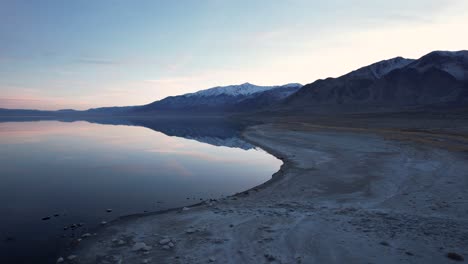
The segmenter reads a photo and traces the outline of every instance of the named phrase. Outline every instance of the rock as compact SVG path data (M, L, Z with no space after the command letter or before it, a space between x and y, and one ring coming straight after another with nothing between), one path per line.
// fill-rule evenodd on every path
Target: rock
M59 217L61 215L57 214L52 215L55 217Z
M67 257L67 260L71 261L77 258L77 256L75 255L71 255Z
M144 264L146 264L150 262L150 259L143 259L142 262Z
M182 211L186 211L191 209L188 207L184 207L183 206Z
M172 248L172 247L176 246L171 242L169 242L168 246Z
M121 246L126 244L124 240L118 240L117 243L117 245Z
M165 239L161 239L159 242L160 245L165 245L169 243L170 241L171 243L171 239L167 238L163 238Z
M56 262L57 263L63 263L64 262L64 258L63 257L59 257Z
M108 223L106 221L102 221L101 224L102 225L106 225Z
M48 216L47 217L43 217L42 220L46 221L44 220L49 220L52 218Z
M110 213L110 212L114 211L111 209L107 209L106 212Z
M90 233L86 233L81 236L83 238L91 237L91 234Z
M188 234L191 234L196 232L196 229L192 228L190 228L184 231Z
M276 257L270 254L266 254L264 255L267 260L271 262L276 260Z
M152 249L152 247L147 245L143 242L139 242L137 243L132 247L132 251L148 251Z
M216 260L216 258L215 257L211 257L207 260L209 260L209 262L215 262Z
M386 246L390 246L388 242L384 241L382 241L381 243L380 241L380 245Z
M166 245L162 246L162 248L166 250L170 249L170 246Z
M446 254L447 258L457 261L464 261L464 257L458 254L453 252L450 252Z

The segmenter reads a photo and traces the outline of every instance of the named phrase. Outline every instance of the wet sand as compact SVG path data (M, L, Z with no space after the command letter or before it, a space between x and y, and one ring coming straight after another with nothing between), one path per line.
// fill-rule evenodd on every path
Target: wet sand
M435 136L425 132L393 130L350 129L301 123L253 125L244 132L244 138L282 160L284 164L270 181L235 196L216 201L207 201L200 205L143 216L134 216L115 221L99 229L97 235L85 238L69 252L64 252L65 263L455 263L446 255L468 257L468 156L464 137L453 139L448 134L440 133ZM66 258L70 255L76 255L71 261Z

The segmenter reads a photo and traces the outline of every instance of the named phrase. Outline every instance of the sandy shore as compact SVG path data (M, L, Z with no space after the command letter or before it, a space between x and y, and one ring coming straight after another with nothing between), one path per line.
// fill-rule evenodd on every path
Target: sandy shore
M68 261L66 255L64 263L455 263L447 256L468 258L468 152L463 148L444 147L440 140L446 140L448 145L461 146L449 137L429 135L424 145L419 140L425 136L384 131L349 130L296 124L250 126L244 133L245 138L283 160L284 164L269 182L238 195L223 200L207 202L199 206L141 217L132 217L114 222L98 231L98 235L85 238L68 254L77 256Z

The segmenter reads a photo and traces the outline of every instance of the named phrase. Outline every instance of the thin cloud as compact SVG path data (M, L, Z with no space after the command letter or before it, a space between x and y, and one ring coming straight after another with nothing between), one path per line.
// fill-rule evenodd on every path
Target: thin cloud
M103 65L116 65L121 64L121 62L114 60L98 58L80 58L76 60L76 62L84 64Z

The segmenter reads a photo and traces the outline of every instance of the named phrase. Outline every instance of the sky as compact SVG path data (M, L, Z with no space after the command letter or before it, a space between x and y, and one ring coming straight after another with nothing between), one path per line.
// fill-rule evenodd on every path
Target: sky
M322 78L335 77L374 62L398 56L418 58L434 50L468 50L468 1L464 0L330 0L326 1L304 0L182 0L178 1L140 0L80 0L74 1L52 0L0 0L0 108L55 109L85 109L102 106L141 105L169 96L182 94L212 87L250 82L259 85L277 85L295 82L306 84Z

